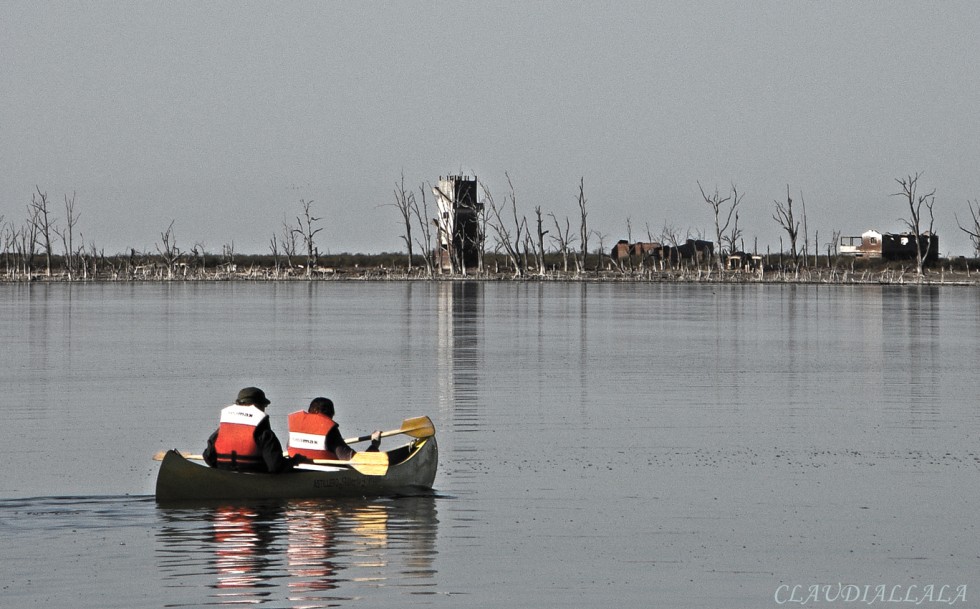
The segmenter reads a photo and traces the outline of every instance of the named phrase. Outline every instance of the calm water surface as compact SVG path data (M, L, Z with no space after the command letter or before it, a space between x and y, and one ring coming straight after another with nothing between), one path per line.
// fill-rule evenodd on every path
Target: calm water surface
M326 283L271 284L0 285L0 377L6 421L0 432L6 466L0 480L0 607L193 607L250 604L272 607L382 606L663 607L739 608L860 605L789 601L791 587L823 584L885 587L919 599L930 584L937 592L919 605L940 606L939 586L964 589L966 607L979 605L977 364L980 347L980 292L970 288L460 283ZM163 508L152 500L157 451L173 447L200 452L220 410L244 385L259 385L270 395L273 428L284 437L287 415L319 394L334 398L345 436L398 427L403 418L428 414L438 429L441 457L435 496L363 501L301 501Z

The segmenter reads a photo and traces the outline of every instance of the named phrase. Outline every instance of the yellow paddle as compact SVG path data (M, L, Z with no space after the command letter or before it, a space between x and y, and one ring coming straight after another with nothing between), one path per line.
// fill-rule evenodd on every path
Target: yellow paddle
M400 434L406 434L412 437L419 438L427 438L435 435L435 429L433 424L429 417L425 416L404 419L399 429L386 431L380 433L382 438ZM370 434L352 438L344 439L347 444L366 441L371 439L371 435Z
M381 452L359 452L354 455L350 461L342 460L312 459L304 462L319 465L327 465L349 467L365 475L376 476L382 476L387 473L389 462L388 454ZM192 454L181 452L181 456L189 460L203 460L203 454ZM162 461L167 451L162 451L154 454L153 459L157 461Z

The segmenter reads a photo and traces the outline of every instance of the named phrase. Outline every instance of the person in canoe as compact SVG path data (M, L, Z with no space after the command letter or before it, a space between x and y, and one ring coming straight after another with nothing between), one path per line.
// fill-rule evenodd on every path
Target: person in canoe
M222 409L218 428L209 438L203 456L205 462L212 467L240 471L277 473L291 470L293 465L306 461L303 456L284 458L281 444L272 429L265 409L271 403L262 390L256 387L246 387L239 392L235 403Z
M318 397L312 400L307 410L293 412L288 416L289 428L288 452L291 458L302 457L310 459L350 460L356 453L344 440L337 424L334 420L335 410L332 400L324 397ZM371 444L366 452L378 452L382 432L376 431L371 434Z

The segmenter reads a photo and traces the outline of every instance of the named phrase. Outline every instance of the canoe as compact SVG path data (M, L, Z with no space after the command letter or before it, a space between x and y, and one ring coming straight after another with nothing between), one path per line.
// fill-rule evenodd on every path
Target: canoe
M156 485L156 499L158 503L235 499L268 499L368 497L416 494L431 491L438 464L438 448L434 435L388 451L389 467L384 476L366 475L348 467L338 466L306 466L279 474L237 472L212 468L185 458L176 450L168 451L161 462Z

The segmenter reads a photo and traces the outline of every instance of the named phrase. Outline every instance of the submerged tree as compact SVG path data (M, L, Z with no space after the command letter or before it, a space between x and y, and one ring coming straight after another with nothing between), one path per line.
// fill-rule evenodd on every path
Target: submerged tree
M786 232L790 242L790 253L793 259L794 265L798 260L798 256L797 241L799 233L800 223L794 216L793 209L793 200L790 195L789 186L787 183L787 189L786 202L785 206L779 201L774 201L776 208L776 212L772 217L782 228Z
M923 262L929 254L929 250L932 244L932 235L934 219L933 210L935 198L935 189L925 194L918 193L918 182L922 172L918 172L914 175L894 179L902 188L901 192L892 195L901 197L907 202L909 209L909 216L902 219L913 235L916 247L917 265L917 276L922 277L923 273ZM928 237L924 251L922 245L922 208L924 204L928 213Z
M550 232L543 229L543 221L542 210L540 206L536 206L535 210L537 225L537 244L536 255L539 275L543 276L545 273L545 251L544 238Z
M315 223L318 223L322 218L312 216L311 208L314 201L307 201L301 198L300 202L303 212L303 216L297 216L297 227L292 230L297 234L299 234L306 248L307 253L306 276L311 278L313 270L317 263L317 255L318 251L315 245L315 237L322 229L322 227L314 228Z
M428 205L425 186L420 186L421 206L417 204L417 200L413 200L412 212L418 224L421 239L416 237L416 242L424 253L423 259L426 269L427 277L432 277L434 272L435 260L435 248L433 245L433 227L438 227L439 223L434 219L430 220Z
M712 209L714 217L715 231L715 236L718 244L717 265L720 271L724 271L724 260L723 243L729 243L729 252L734 251L736 243L742 232L738 229L738 218L737 209L744 196L738 193L737 188L733 183L729 195L722 198L717 187L713 194L708 194L698 181L699 188L703 199ZM729 227L731 227L731 233L727 234ZM734 218L734 225L731 224Z
M66 221L67 228L63 230L56 228L54 230L57 235L61 238L65 254L64 263L69 282L73 280L77 257L75 253L74 244L74 232L79 218L79 214L75 212L75 200L76 196L74 192L70 200L65 193L65 199Z
M580 227L579 236L581 247L581 257L577 264L579 272L585 272L586 268L588 251L588 244L590 233L588 226L587 219L588 212L586 206L587 200L584 191L584 177L580 177L579 192L577 200L580 214Z
M495 233L497 246L502 247L513 266L516 276L523 276L524 270L520 260L520 249L523 232L526 226L526 221L522 222L518 217L515 191L510 177L505 172L510 190L508 197L515 227L512 233L502 215L506 211L507 201L502 204L498 204L489 189L483 184L485 203L488 208L488 225Z
M29 218L34 225L34 233L39 245L43 245L46 261L46 275L50 277L52 268L52 243L51 234L55 231L54 219L51 215L47 194L40 191L39 186L36 186L36 194L32 193Z
M408 258L408 272L411 273L413 260L413 246L412 227L414 216L417 216L417 204L413 192L406 190L405 183L404 172L402 172L400 183L396 183L394 192L395 200L394 204L401 215L404 226L405 232L402 236L407 248Z
M575 237L571 235L570 219L566 216L565 219L565 225L563 229L554 213L548 213L555 225L556 233L549 237L557 247L562 258L563 272L567 273L569 269L569 257L570 247L574 241Z
M954 212L954 217L960 230L969 235L974 248L974 255L980 258L980 201L975 200L973 201L968 201L968 206L971 216L972 222L972 226L968 227L964 227L959 221Z
M174 220L172 220L167 229L161 235L161 244L156 244L156 248L166 266L168 274L168 279L172 279L181 253L176 244L176 236L174 230Z

